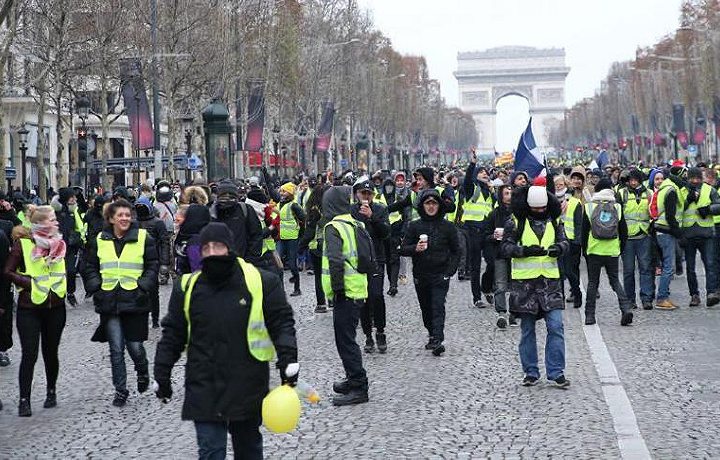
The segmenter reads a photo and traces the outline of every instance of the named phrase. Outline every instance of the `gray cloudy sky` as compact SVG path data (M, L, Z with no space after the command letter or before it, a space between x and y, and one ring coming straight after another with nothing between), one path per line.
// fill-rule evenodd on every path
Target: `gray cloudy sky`
M443 95L450 105L458 104L457 84L452 74L456 67L456 52L478 50L507 45L565 48L567 65L571 67L566 86L566 102L568 106L585 97L592 96L614 61L632 59L638 46L653 44L678 26L680 0L359 0L360 5L370 9L377 28L392 40L393 45L400 53L424 55L428 62L431 77L440 80ZM509 150L513 148L527 119L527 104L523 100L507 97L500 102L498 117L498 150Z

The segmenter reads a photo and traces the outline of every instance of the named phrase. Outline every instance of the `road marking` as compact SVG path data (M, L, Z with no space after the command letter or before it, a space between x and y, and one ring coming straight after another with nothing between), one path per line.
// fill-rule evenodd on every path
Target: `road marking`
M639 428L635 414L630 401L621 382L598 325L583 326L583 330L595 367L600 379L601 386L605 400L611 414L620 452L623 459L639 460L652 458ZM583 325L586 318L582 307L579 311ZM580 287L583 298L588 299L582 282Z

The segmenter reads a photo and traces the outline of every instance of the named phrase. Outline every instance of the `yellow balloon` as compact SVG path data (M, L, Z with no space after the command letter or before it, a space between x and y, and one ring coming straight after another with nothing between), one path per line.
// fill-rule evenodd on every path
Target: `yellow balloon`
M300 414L301 406L299 398L295 390L287 385L282 385L270 391L263 401L262 408L262 416L264 425L271 431L277 433L286 433L296 429Z

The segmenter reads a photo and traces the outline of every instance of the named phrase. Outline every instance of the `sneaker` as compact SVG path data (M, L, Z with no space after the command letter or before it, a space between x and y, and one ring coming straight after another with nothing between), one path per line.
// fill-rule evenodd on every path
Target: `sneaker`
M570 381L565 378L563 374L557 378L551 381L553 386L557 388L563 389L567 389L570 385Z
M633 318L633 313L630 311L626 311L622 313L621 318L621 326L627 326L631 324L632 324Z
M643 309L644 310L651 310L653 309L653 305L652 302L647 302L647 301L642 303Z
M57 406L57 401L56 394L54 390L50 391L47 392L46 399L43 405L44 408L53 408Z
M406 285L407 281L407 279L406 275L399 275L398 281L400 285Z
M485 298L488 303L488 304L492 305L494 302L494 295L491 293L487 293L489 294L485 294Z
M66 298L69 304L73 307L77 307L78 303L74 294L72 293L70 294L68 294Z
M378 352L381 354L385 354L387 350L387 346L386 335L383 333L378 332L377 334L376 332L376 339Z
M596 323L595 314L593 313L591 314L586 314L586 316L584 324L587 325L595 325Z
M2 351L4 352L0 352L0 367L6 367L10 365L11 361L9 355L7 351Z
M673 310L677 308L669 299L661 299L663 300L658 300L655 305L656 310L657 309L664 310Z
M112 400L112 405L116 407L122 407L126 404L129 393L127 390L116 390L113 401Z
M150 380L148 375L139 375L137 378L137 388L139 393L143 393L148 390Z
M474 306L478 308L484 308L487 306L485 305L484 305L481 299L479 299L474 301Z
M525 387L533 386L537 385L539 381L538 377L534 377L529 375L525 375L522 381L522 386L527 386Z
M517 317L512 313L510 313L509 316L509 320L508 322L511 327L517 327L518 325Z
M375 344L373 339L371 336L367 336L366 341L364 348L365 353L374 353L375 349Z
M21 398L19 402L18 411L18 415L21 417L28 417L32 416L31 406L29 398Z
M696 294L691 296L691 300L689 304L690 307L695 307L700 305L701 301L699 295Z
M424 345L425 350L432 350L434 347L434 341L432 337L429 337L427 344Z
M327 311L327 307L324 305L317 305L315 308L314 312L317 313L326 313Z
M309 270L306 271L306 274L310 276L313 276L314 275L314 271L309 269Z
M152 328L155 329L159 328L160 326L159 321L157 319L153 319L152 322Z
M446 350L444 346L441 342L436 342L432 350L432 354L437 357L441 356Z
M387 293L390 297L394 297L398 292L398 290L396 286L391 286L387 292Z
M720 297L717 293L713 293L707 296L706 304L708 308L716 305L720 302Z
M496 326L500 329L505 329L507 326L507 321L506 316L504 313L500 313L496 322Z
M300 289L295 288L293 292L289 294L290 296L294 297L302 295Z
M347 394L340 395L333 398L332 404L335 406L343 406L359 404L363 403L367 403L369 399L367 390L358 388L350 390Z

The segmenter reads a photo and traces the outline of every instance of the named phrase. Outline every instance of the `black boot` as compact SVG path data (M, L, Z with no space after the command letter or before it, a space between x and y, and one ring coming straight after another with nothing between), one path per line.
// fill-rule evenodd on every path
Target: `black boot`
M21 398L19 403L18 414L21 417L29 417L32 415L31 406L29 398Z
M386 334L385 336L385 334L381 332L377 332L376 335L377 348L380 354L385 354L387 350Z
M366 342L364 347L364 351L367 353L373 353L375 350L375 344L373 339L371 333L370 334L366 336Z
M387 292L387 293L390 297L394 297L398 292L398 290L396 286L391 286Z
M141 375L138 375L137 380L137 388L139 393L144 393L149 387L149 381L150 383L149 375L145 374Z
M129 394L128 390L116 390L114 398L112 404L116 407L122 407L126 404Z
M73 307L77 307L78 303L74 294L75 293L69 293L66 298L69 304Z
M590 312L586 312L585 325L592 325L596 324L595 313L594 311Z
M43 405L44 408L53 408L57 406L57 403L56 394L55 390L48 390L46 397L46 399Z
M573 308L577 308L577 309L581 308L582 304L582 294L578 294L574 297L573 304Z
M3 408L3 405L1 399L0 402L0 412Z
M627 326L631 324L632 324L633 318L633 313L630 311L624 311L626 312L622 312L621 319L621 326Z
M369 401L367 389L357 388L353 388L346 394L340 395L334 397L332 402L334 406L342 406L358 404L365 403Z
M289 295L292 296L299 296L301 295L300 286L300 281L299 277L296 277L293 282L294 282L294 291Z
M336 393L344 395L349 393L351 391L351 387L349 381L346 379L336 382L333 383L333 391Z

